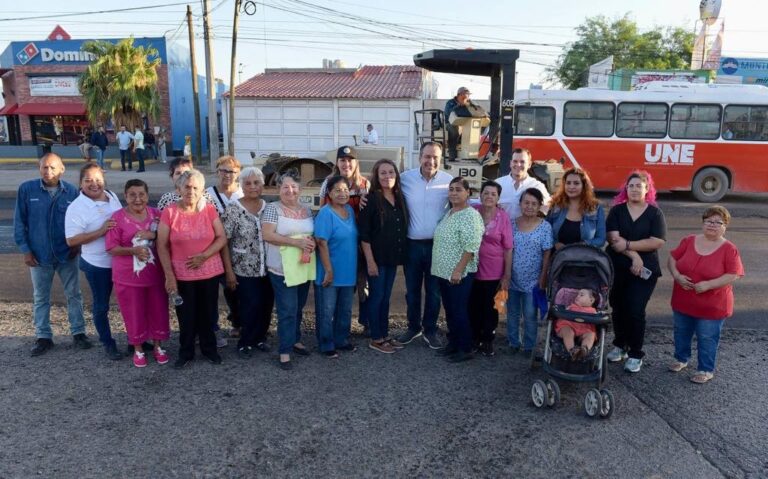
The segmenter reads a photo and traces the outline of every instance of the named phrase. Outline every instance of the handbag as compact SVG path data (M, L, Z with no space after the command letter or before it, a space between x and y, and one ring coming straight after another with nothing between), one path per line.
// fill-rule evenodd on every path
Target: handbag
M499 289L494 297L494 307L500 315L506 315L507 307L506 308L508 297L508 291L505 289Z

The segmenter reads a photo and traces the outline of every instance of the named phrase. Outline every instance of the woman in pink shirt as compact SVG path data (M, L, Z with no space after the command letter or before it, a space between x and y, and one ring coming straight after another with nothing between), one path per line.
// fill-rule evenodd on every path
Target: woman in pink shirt
M475 206L482 216L485 226L485 230L479 252L478 272L473 283L470 298L471 324L474 344L484 356L494 356L493 342L498 321L498 312L494 308L494 297L497 291L508 289L511 276L513 239L511 221L505 211L497 206L502 188L496 181L486 181L481 188L481 204Z
M180 331L180 343L179 356L174 365L178 369L185 367L195 356L195 337L198 336L202 354L213 364L222 364L216 348L216 339L213 330L213 321L218 315L218 276L225 273L220 252L227 242L222 223L214 206L206 202L199 209L198 204L205 187L205 177L195 169L184 172L176 181L176 187L181 199L163 210L158 231L158 253L165 275L165 289L174 298Z
M169 339L169 313L167 305L167 296L163 288L163 272L157 259L157 252L154 246L160 213L157 209L148 207L148 186L143 180L133 179L126 182L124 190L127 206L111 215L116 225L106 233L106 250L112 257L112 277L118 302L124 321L129 343L134 346L133 364L137 367L144 367L148 364L141 345L150 339L154 344L153 355L158 364L168 363L168 356L161 346L161 342ZM143 266L138 272L135 265Z

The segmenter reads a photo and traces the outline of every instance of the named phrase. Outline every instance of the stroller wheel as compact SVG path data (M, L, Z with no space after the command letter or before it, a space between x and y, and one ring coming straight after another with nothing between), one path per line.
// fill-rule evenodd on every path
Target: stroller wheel
M614 413L615 407L614 397L610 390L605 389L601 389L600 392L602 400L600 410L600 417L604 419L608 419Z
M547 406L551 408L556 407L560 400L560 390L558 384L554 380L548 379L544 382L547 388Z
M603 407L602 403L603 399L601 394L599 390L593 388L589 390L586 394L584 401L584 406L585 412L589 417L593 418L597 416L601 411Z
M536 380L533 384L531 390L531 398L533 403L535 407L540 408L544 406L548 399L548 389L544 381L540 380Z

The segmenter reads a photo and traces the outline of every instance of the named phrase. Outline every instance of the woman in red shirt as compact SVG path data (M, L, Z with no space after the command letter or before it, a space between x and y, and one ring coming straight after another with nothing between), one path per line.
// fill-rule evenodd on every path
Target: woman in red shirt
M670 371L677 372L686 368L691 356L691 342L694 332L697 336L698 352L698 371L691 377L691 381L702 384L712 379L723 321L733 314L733 298L732 283L745 274L738 250L734 244L723 237L731 216L727 209L721 206L712 206L703 213L703 233L684 237L677 248L671 251L667 265L675 281L671 301L674 318L675 361L669 365Z

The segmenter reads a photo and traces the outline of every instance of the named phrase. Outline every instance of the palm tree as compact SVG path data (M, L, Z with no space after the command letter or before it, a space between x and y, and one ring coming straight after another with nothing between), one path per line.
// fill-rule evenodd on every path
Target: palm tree
M125 125L131 132L136 126L143 127L142 119L144 115L152 119L156 118L159 112L159 96L157 90L158 73L156 68L161 62L157 50L151 47L133 46L134 40L130 37L115 44L105 41L98 40L86 42L82 50L93 54L96 58L80 76L78 83L80 91L84 98L89 120L94 124L103 123L112 118L114 126Z

